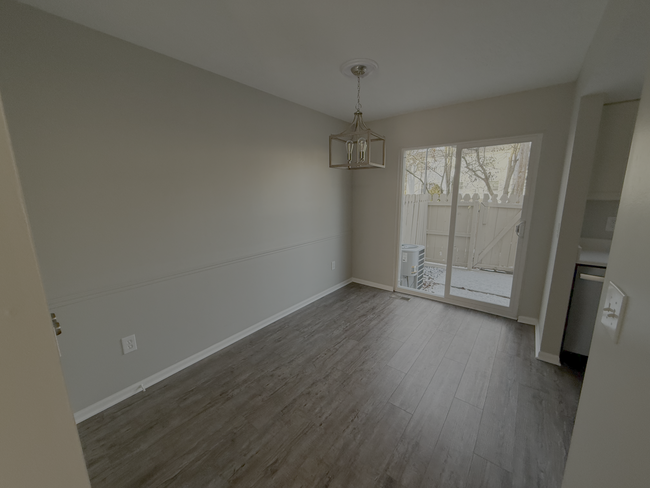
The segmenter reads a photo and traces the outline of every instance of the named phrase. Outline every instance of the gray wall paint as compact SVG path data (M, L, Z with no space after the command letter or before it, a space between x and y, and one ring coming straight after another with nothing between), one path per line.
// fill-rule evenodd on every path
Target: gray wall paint
M536 332L541 339L536 344L538 355L559 365L559 356L570 295L582 224L585 209L604 98L602 94L582 96L578 101L571 131L571 136L564 165L552 244L539 319L539 325Z
M90 488L90 484L86 470L81 446L67 395L57 349L38 268L2 106L0 101L0 329L2 333L0 344L0 384L3 388L0 409L0 487L12 487Z
M614 117L622 125L617 128L612 127L612 117L601 120L601 125L595 129L591 120L585 119L583 124L572 124L569 134L570 150L565 166L566 174L573 173L581 176L568 184L568 193L561 192L548 270L540 312L537 346L548 359L558 360L572 281L572 274L567 273L567 267L574 267L579 237L575 231L577 226L581 231L586 198L618 198L617 191L611 192L612 188L620 188L622 169L621 155L625 153L625 133L629 134L632 117L626 114ZM643 38L650 32L645 28L650 10L646 0L625 0L617 2L609 2L586 57L576 84L576 95L573 119L577 120L582 101L601 89L604 100L615 101L636 98L643 79L642 72L648 58L648 47ZM621 72L616 61L621 56L638 61L639 70ZM574 171L572 156L573 142L582 132L583 156L578 156L578 167ZM632 106L610 110L632 111ZM590 181L593 171L597 175L592 186ZM604 108L600 107L598 118L602 118ZM600 137L601 133L609 133L607 138ZM589 174L583 170L588 167L592 168Z
M596 323L563 483L563 488L602 487L624 486L631 488L647 487L650 476L650 464L646 461L650 449L650 417L647 412L650 401L650 300L649 264L647 251L650 246L650 195L648 191L650 184L650 70L647 75L622 194L615 233L613 238L601 303L602 307L608 281L613 281L629 296L618 344L613 342L604 327Z
M603 107L588 195L582 227L581 237L587 238L612 239L613 232L605 230L608 217L616 217L632 139L639 101L630 101L621 103L610 104Z
M22 5L2 0L0 4L0 89L3 95L48 300L65 330L60 339L63 366L73 408L76 412L134 383L341 282L351 276L351 178L349 172L328 169L328 134L342 130L344 123L210 73ZM120 337L136 333L139 351L128 355L121 354Z
M529 248L525 265L525 277L520 300L519 315L538 318L553 226L572 107L574 84L566 84L547 88L414 113L373 122L369 126L387 138L387 170L359 172L353 175L353 277L392 286L394 282L394 269L396 261L399 166L402 148L469 141L538 133L543 136L530 231Z
M589 189L589 198L603 200L619 200L623 184L638 108L638 101L630 101L628 102L605 105L603 109L592 173Z
M613 231L606 231L607 221L609 217L616 217L618 209L619 202L615 200L587 200L584 215L580 237L586 238L605 239L612 239Z

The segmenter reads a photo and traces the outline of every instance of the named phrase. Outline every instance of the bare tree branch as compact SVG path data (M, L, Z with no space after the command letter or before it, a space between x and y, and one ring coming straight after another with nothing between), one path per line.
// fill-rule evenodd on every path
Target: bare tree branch
M422 179L412 172L407 168L406 171L410 174L415 178L420 181L425 189L426 189L426 184Z

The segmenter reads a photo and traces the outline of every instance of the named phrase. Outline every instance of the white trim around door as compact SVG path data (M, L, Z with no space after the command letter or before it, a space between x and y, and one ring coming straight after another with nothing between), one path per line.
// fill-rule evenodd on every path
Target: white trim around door
M517 319L519 302L525 269L524 267L529 239L532 213L535 196L535 188L543 134L529 134L504 138L452 143L433 144L411 148L403 148L400 153L398 191L397 252L395 267L395 290L404 293L440 301L505 317ZM456 148L452 199L451 206L453 219L450 217L447 252L447 263L452 263L454 248L453 243L456 227L455 211L458 206L461 163L461 156L463 149L506 144L522 143L531 142L530 155L526 179L526 189L523 201L520 221L525 223L523 234L517 247L509 306L503 306L453 295L450 291L452 266L447 265L444 296L435 295L412 288L400 285L401 248L401 242L404 225L404 216L403 207L405 176L405 164L404 159L406 151L446 146L452 146Z

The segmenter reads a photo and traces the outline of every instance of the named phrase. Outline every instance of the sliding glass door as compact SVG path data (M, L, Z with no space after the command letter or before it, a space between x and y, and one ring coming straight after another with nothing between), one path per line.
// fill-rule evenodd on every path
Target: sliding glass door
M538 136L505 140L408 149L403 152L403 183L400 256L397 288L402 291L428 295L454 303L507 316L515 316L523 262L522 254L525 249L525 230L527 217L530 212L529 169L540 144Z
M441 146L408 150L404 152L404 189L402 212L402 230L400 270L402 286L420 290L439 297L445 297L445 282L449 240L449 228L451 220L451 200L456 162L456 148L452 146ZM413 269L414 254L424 255L423 265ZM416 280L420 282L421 286L412 286ZM421 279L417 280L418 273L422 275Z

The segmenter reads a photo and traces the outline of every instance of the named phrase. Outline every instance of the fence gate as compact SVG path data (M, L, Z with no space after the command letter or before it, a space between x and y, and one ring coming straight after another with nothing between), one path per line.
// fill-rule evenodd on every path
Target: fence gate
M475 268L512 272L514 268L518 239L515 230L516 225L521 221L522 202L511 202L506 198L491 200L487 194L481 200L478 194L470 195L459 195L456 229L454 260L453 265L470 269ZM403 210L404 220L401 243L423 245L426 249L425 261L447 265L447 251L449 243L449 232L452 196L447 194L437 195L425 194L421 195L405 195Z

